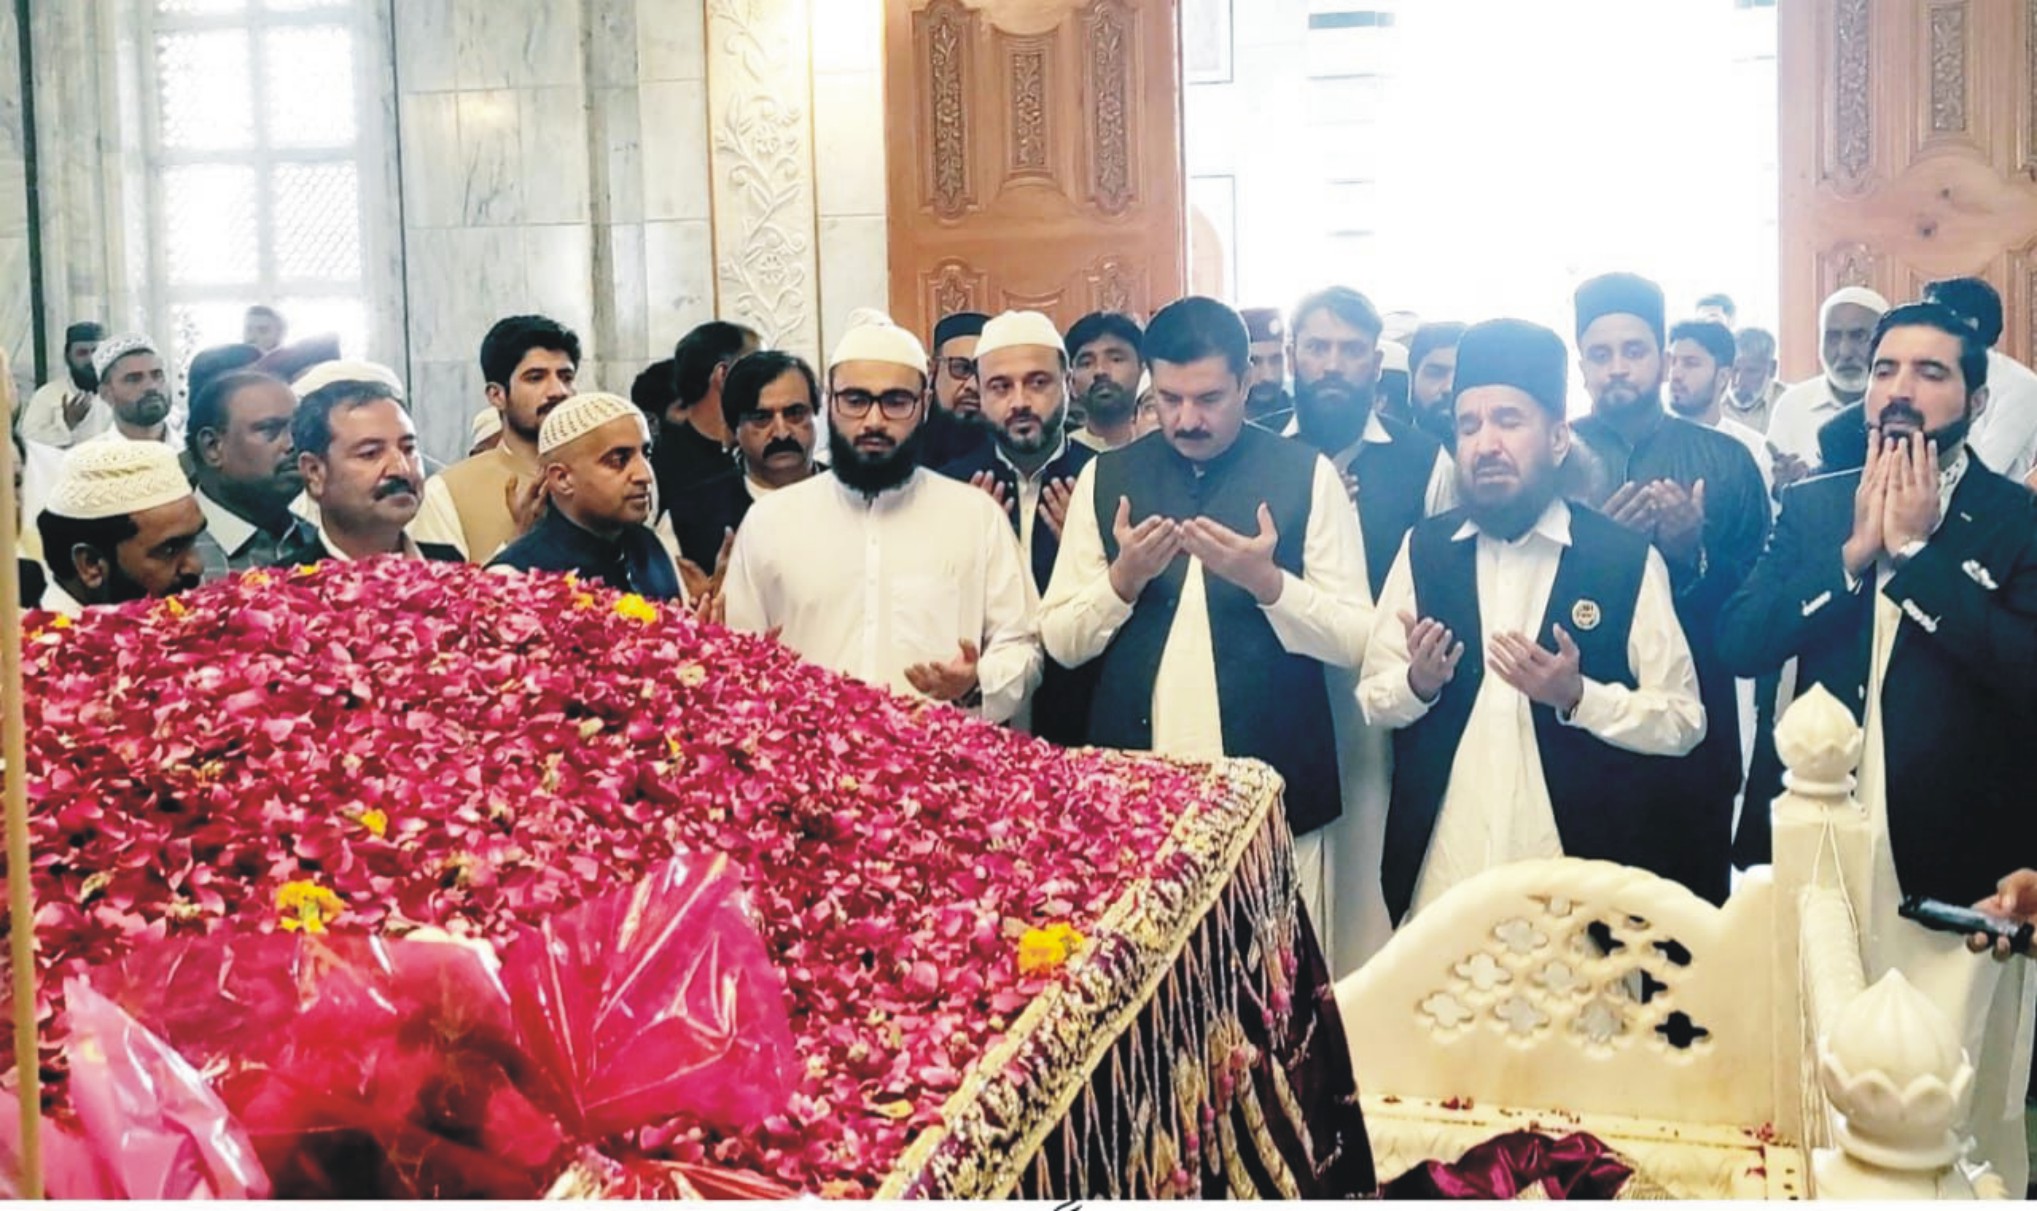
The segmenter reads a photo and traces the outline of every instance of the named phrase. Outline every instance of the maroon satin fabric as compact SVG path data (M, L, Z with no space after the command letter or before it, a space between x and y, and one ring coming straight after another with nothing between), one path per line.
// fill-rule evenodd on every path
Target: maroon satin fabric
M1538 1184L1549 1199L1612 1199L1633 1173L1598 1139L1582 1132L1557 1139L1531 1132L1514 1132L1494 1138L1472 1149L1453 1165L1431 1160L1387 1184L1382 1192L1387 1199L1414 1200L1453 1199L1510 1200Z

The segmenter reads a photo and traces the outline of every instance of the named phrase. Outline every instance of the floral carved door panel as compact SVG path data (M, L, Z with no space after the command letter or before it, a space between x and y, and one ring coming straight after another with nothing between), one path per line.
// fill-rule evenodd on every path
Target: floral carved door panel
M1869 285L1896 302L1916 298L1926 282L1947 276L1984 275L2002 294L2008 321L2000 347L2026 363L2037 351L2037 63L2037 0L1806 0L1779 5L1782 328L1785 378L1817 372L1816 312L1824 295L1843 285Z
M1092 309L1124 310L1144 316L1183 292L1186 261L1177 0L888 0L886 100L889 148L889 228L892 310L895 320L924 334L944 314L957 310L1040 309L1064 327Z

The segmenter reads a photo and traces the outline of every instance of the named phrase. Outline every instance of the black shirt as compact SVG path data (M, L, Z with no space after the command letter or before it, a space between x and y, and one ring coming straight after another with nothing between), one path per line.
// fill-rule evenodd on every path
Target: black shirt
M672 501L689 488L728 472L734 468L733 456L715 439L701 433L690 425L676 425L661 421L650 459L656 481L661 509L669 510Z
M555 507L550 507L532 530L506 547L488 566L502 566L522 571L573 572L586 581L599 582L620 592L632 592L657 600L673 600L681 598L680 582L670 556L650 528L637 524L625 527L617 539L602 538L569 520Z

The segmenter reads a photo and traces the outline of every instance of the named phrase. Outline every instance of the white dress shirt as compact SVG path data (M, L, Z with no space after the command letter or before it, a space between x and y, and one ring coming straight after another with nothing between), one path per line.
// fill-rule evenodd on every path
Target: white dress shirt
M781 627L780 640L807 660L903 694L917 694L903 674L912 664L953 662L964 638L978 644L983 717L999 723L1013 718L1038 683L1043 667L1035 626L1036 594L1007 518L986 492L918 468L902 487L866 499L831 473L819 474L756 501L738 530L724 585L728 626L758 633Z
M21 414L20 429L24 438L62 449L97 436L113 425L113 410L96 392L91 394L86 414L75 428L68 424L64 415L65 401L81 393L67 375L42 385L32 396Z
M1817 432L1847 405L1834 393L1827 376L1821 375L1789 387L1774 404L1765 440L1779 452L1795 455L1815 470L1822 462Z
M81 617L86 608L64 589L48 571L45 566L46 584L38 608L74 619Z
M341 562L356 562L355 558L346 552L329 534L320 523L316 527L318 540L331 560ZM407 529L400 534L398 550L388 554L409 559L424 559L413 535Z
M1311 489L1310 520L1303 547L1304 575L1284 572L1281 596L1261 609L1285 650L1332 666L1356 667L1362 658L1373 618L1358 520L1336 472L1319 456ZM1112 587L1094 500L1094 463L1084 468L1074 489L1050 586L1041 607L1040 632L1048 654L1064 666L1074 668L1100 656L1135 610ZM1186 757L1222 757L1222 731L1203 565L1189 556L1186 577L1153 685L1153 750Z
M1968 444L1987 467L2020 482L2037 466L2037 373L1995 350L1988 351L1988 405L1974 425Z
M1482 678L1458 750L1415 894L1415 912L1458 883L1504 862L1562 855L1559 831L1544 777L1529 699L1488 668ZM1690 650L1675 614L1668 573L1659 553L1650 549L1633 616L1627 653L1638 689L1585 679L1582 699L1566 722L1609 744L1635 753L1681 756L1694 749L1705 733L1705 718ZM1513 542L1498 540L1466 520L1453 541L1476 541L1477 595L1484 640L1508 631L1538 637L1561 559L1572 540L1568 504L1554 500L1531 529ZM1421 720L1431 708L1409 687L1407 633L1398 613L1421 616L1405 543L1383 588L1358 694L1367 720L1377 726L1402 728ZM1467 650L1460 662L1485 659L1485 653Z
M2013 961L2005 965L1967 952L1964 937L1924 930L1900 918L1901 889L1888 832L1883 685L1904 612L1884 589L1895 573L1885 555L1877 564L1864 745L1856 798L1866 809L1875 834L1874 884L1863 948L1869 982L1897 969L1955 1025L1978 1075L1965 1129L1979 1141L1970 1161L1992 1163L2014 1191L2022 1191L2028 1178L2028 1158L2021 1133L2029 1064L2027 1059L2033 1003L2037 1003L2037 963ZM1971 463L1962 453L1940 472L1941 517L1949 514L1952 496ZM2028 862L2027 857L2004 856L2003 871ZM1859 592L1864 580L1848 575L1848 586Z

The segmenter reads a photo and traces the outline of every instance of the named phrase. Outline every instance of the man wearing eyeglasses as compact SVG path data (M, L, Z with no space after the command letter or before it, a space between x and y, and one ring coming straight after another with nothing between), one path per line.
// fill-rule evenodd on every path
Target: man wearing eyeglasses
M922 428L925 435L921 451L921 465L936 470L957 459L982 450L990 441L989 428L982 415L976 353L988 316L977 312L956 312L941 319L935 327L933 345L934 353L928 364L928 382L933 405Z
M1035 627L1036 596L1009 521L988 493L921 468L927 416L928 358L916 337L886 320L873 319L847 330L828 368L830 474L813 476L755 502L737 535L723 585L728 626L752 632L777 631L782 642L808 660L870 683L976 711L994 723L1011 720L1040 681L1042 660Z

